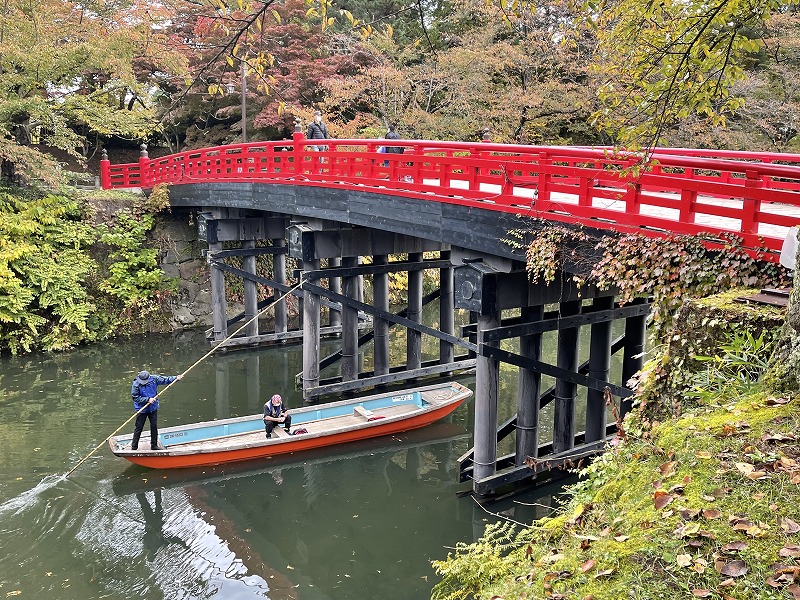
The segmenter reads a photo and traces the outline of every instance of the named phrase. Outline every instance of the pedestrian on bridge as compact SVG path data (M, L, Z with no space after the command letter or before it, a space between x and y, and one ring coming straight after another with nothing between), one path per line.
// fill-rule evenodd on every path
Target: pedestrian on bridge
M322 112L318 110L314 112L313 122L309 125L306 137L311 140L324 139L330 139L326 125L322 120ZM315 146L311 146L314 151L323 151L327 150L327 146Z

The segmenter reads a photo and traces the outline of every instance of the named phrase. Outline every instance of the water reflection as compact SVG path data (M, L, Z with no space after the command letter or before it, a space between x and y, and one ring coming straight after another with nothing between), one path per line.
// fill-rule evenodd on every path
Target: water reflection
M65 481L61 476L131 415L130 381L141 368L163 373L180 372L209 350L202 336L148 336L55 354L0 358L0 408L0 543L0 594L19 591L20 596L45 600L69 598L271 598L334 599L369 598L416 599L428 597L436 578L428 561L443 558L455 543L473 541L495 517L459 493L470 486L458 484L456 459L470 447L473 405L460 406L449 421L401 435L265 461L191 470L153 471L127 464L103 449ZM158 416L162 426L259 412L266 397L279 391L291 406L302 406L302 398L292 383L302 361L300 348L290 347L215 356L199 365L164 398ZM543 507L510 502L489 508L521 522L542 516ZM546 506L553 490L544 489L535 500ZM502 384L515 390L515 379Z

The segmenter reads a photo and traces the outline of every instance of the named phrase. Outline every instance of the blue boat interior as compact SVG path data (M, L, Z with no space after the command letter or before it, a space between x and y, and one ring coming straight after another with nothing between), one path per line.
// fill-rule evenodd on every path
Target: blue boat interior
M250 433L263 430L264 425L260 415L256 415L254 418L242 420L227 420L202 426L198 426L194 424L172 427L159 433L161 444L166 448L173 445L189 443L224 437L232 435ZM291 412L293 427L314 421L353 414L355 407L359 406L370 411L391 406L406 405L413 405L422 408L426 403L421 396L420 392L410 392L398 395L375 398L356 403L350 403L343 405L321 405L310 410L304 408L302 412ZM132 436L118 436L117 441L119 445L126 445L130 443Z

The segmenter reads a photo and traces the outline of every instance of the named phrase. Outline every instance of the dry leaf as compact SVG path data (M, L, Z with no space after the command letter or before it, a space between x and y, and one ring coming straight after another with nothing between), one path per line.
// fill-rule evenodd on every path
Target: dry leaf
M736 467L742 474L747 475L756 470L753 464L741 462L736 462L735 465Z
M727 562L718 561L715 566L716 570L722 574L733 578L744 576L749 570L749 568L745 562L741 560L735 560Z
M700 598L707 598L712 596L712 591L707 589L693 589L692 592L693 596Z
M767 472L763 471L755 471L748 473L745 475L748 479L755 480L763 479L768 477L768 476Z
M779 522L781 527L783 531L789 534L792 534L800 532L800 525L791 519L787 517L783 518L779 518Z
M625 535L617 535L619 536L615 536L613 539L618 542L624 542L628 540L629 538L629 536Z
M700 509L683 509L680 511L681 517L685 520L692 520L698 517L700 513Z
M554 563L564 558L563 554L558 553L556 554L552 554L541 557L538 561L539 563L544 564Z
M597 572L594 577L597 579L602 577L606 577L611 575L614 573L614 569L605 569L607 570L602 570Z
M669 477L675 474L675 467L677 463L674 461L668 461L659 466L659 470L663 478Z
M792 544L786 544L779 552L779 556L784 557L800 557L800 546Z
M766 399L765 404L767 406L775 406L787 404L790 402L790 399L781 397L775 398L777 397L771 397Z
M662 491L656 491L653 496L655 507L657 510L661 510L671 503L674 499L672 495Z
M738 552L743 550L747 548L747 543L740 541L735 541L725 545L721 547L721 551L726 552Z
M691 555L687 554L679 554L676 558L676 563L681 567L687 567L691 565L693 561Z
M732 578L727 578L718 584L720 588L721 587L730 587L735 585L735 580Z
M699 451L695 453L696 458L707 459L713 458L711 452L705 451Z
M788 587L787 590L790 594L791 593L794 600L800 600L800 588L797 584L793 584Z
M704 509L702 512L704 518L711 520L720 518L722 516L722 512L718 509Z
M581 570L584 574L585 573L591 570L596 565L596 561L592 559L585 562L581 565Z

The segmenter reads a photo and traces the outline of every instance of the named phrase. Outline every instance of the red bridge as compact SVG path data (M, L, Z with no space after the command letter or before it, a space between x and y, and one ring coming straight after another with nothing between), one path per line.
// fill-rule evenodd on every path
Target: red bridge
M531 239L544 224L517 219L517 215L608 230L657 236L709 233L709 245L722 245L734 234L753 256L774 262L790 227L800 222L800 155L659 149L644 163L639 155L618 153L608 148L518 146L487 143L369 140L327 140L319 151L299 132L292 140L243 144L195 150L151 160L144 151L139 163L116 165L101 161L104 188L150 188L158 184L178 184L170 193L171 206L204 213L202 237L208 244L215 342L242 345L303 340L303 371L298 376L305 400L475 368L475 448L460 459L462 480L473 479L473 492L486 494L553 469L563 468L602 449L616 423L608 423L607 399L617 396L621 415L632 407L627 381L642 367L650 300L642 296L623 306L615 301L616 290L577 285L571 276L533 283L526 272L524 252L504 241L509 230L527 228ZM259 331L257 285L302 296L302 326L288 330L285 303L275 305L274 332ZM243 279L244 313L227 321L225 274ZM389 274L407 271L408 305L398 313L390 312ZM519 370L516 398L503 398L499 384L501 362ZM406 328L406 357L402 365L389 353L389 326ZM321 333L339 336L342 349L323 358L320 354ZM423 295L423 271L438 270L439 289ZM433 327L422 322L422 307L438 300L439 311ZM298 286L287 285L286 256L301 267ZM358 358L365 346L372 345L372 370L360 372ZM272 254L271 276L257 271L257 255ZM229 342L230 327L242 317L248 324L245 334ZM471 324L455 329L454 309L470 311ZM498 441L514 436L514 453L498 457ZM438 360L428 347L423 361L422 336L438 340ZM580 350L581 331L589 329L588 361ZM359 314L371 316L371 330L360 336ZM371 304L361 296L365 276L372 279ZM546 417L552 419L552 436L540 426ZM380 152L381 147L400 147L404 153ZM619 356L621 369L611 368L611 356ZM501 424L498 414L514 414Z
M159 184L257 182L360 190L578 224L596 228L660 236L672 234L735 234L753 254L774 262L788 228L800 222L800 155L707 150L658 149L643 167L640 155L614 151L610 148L525 146L488 143L437 142L414 140L327 140L321 152L299 132L291 140L230 145L187 151L152 160L144 156L136 163L113 165L106 159L100 164L103 188L150 188ZM382 153L382 147L402 147L405 153Z

